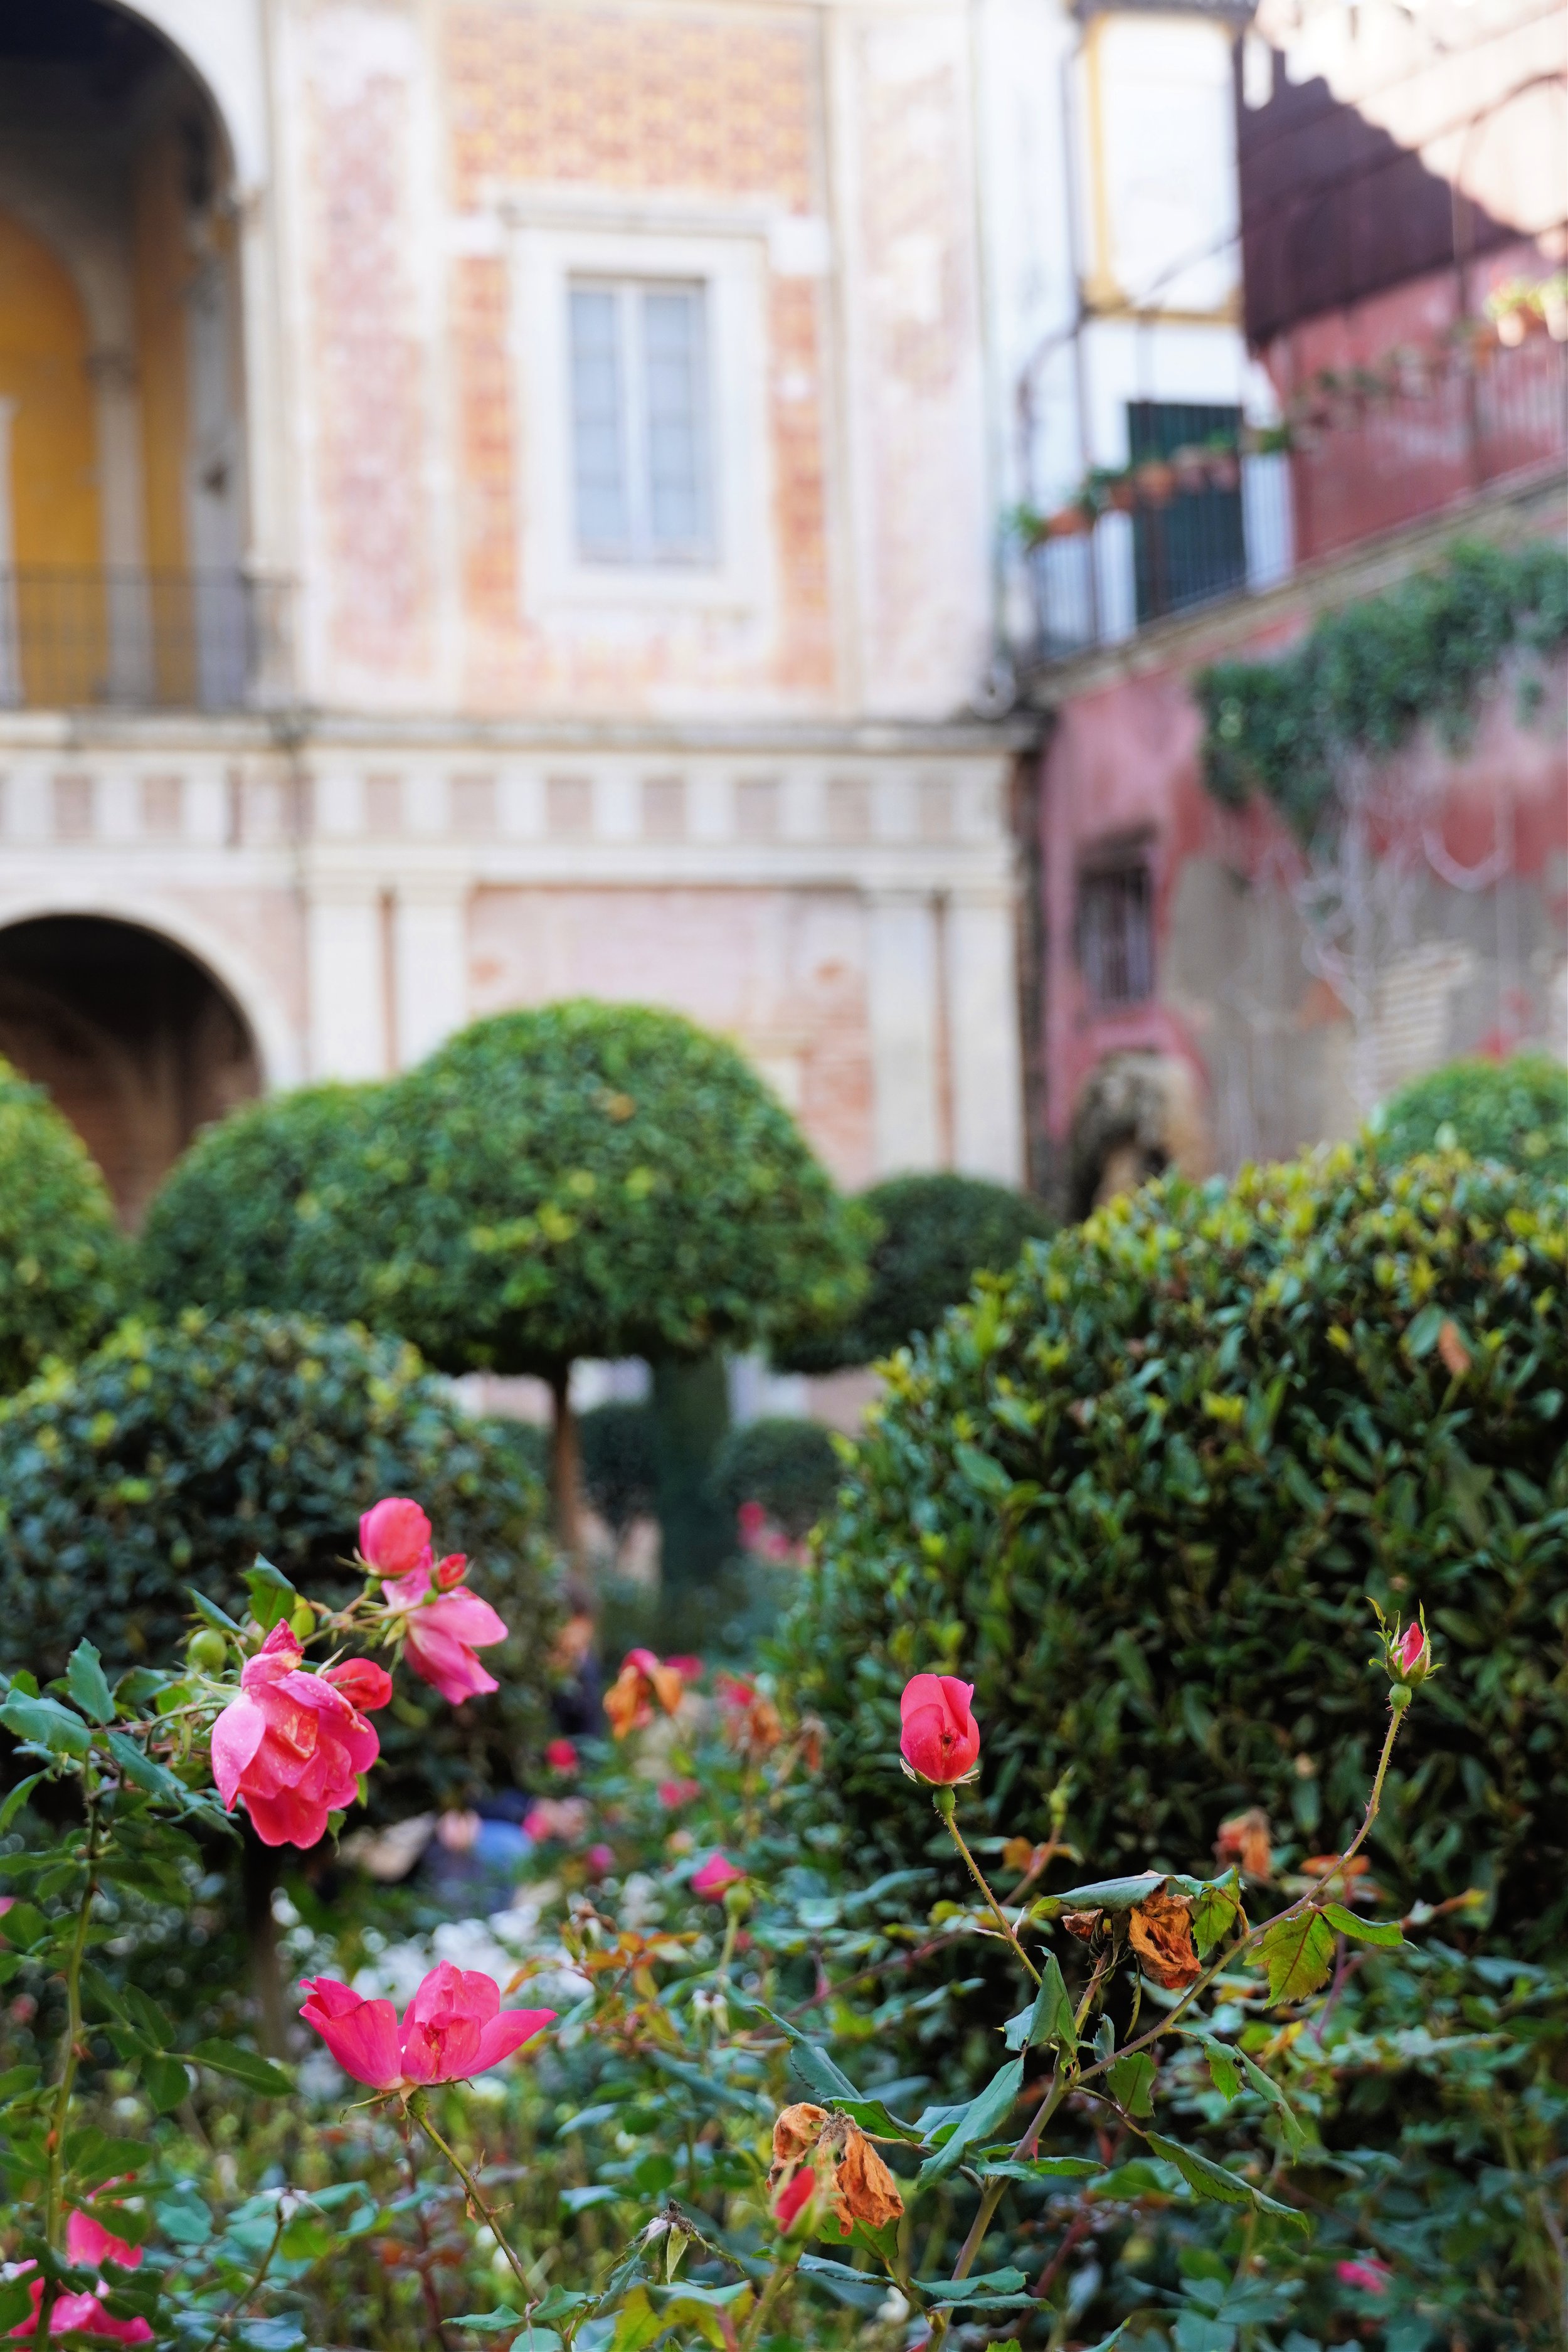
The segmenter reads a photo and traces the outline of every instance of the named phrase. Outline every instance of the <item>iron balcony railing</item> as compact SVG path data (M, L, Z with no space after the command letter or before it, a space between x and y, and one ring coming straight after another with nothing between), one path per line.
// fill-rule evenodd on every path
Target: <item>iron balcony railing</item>
M169 571L124 568L28 567L0 568L0 708L78 708L89 706L234 710L281 698L288 668L287 598L283 583L229 571Z
M1156 500L1143 498L1032 547L1026 559L1033 594L1036 660L1047 664L1131 637L1149 624L1225 598L1273 586L1304 562L1334 554L1387 530L1439 515L1490 486L1532 476L1568 457L1568 344L1537 333L1515 348L1493 341L1431 362L1402 362L1405 381L1348 382L1316 394L1287 432L1243 433L1242 440L1288 439L1289 447L1236 457L1236 486L1168 487Z

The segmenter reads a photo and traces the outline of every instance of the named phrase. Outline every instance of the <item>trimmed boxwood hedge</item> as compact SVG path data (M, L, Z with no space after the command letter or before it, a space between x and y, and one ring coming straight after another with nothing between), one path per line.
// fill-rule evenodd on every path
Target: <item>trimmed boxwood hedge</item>
M1384 1159L1405 1159L1436 1149L1458 1147L1478 1159L1497 1159L1550 1180L1568 1181L1568 1069L1544 1054L1522 1054L1503 1062L1473 1059L1455 1062L1412 1080L1384 1105L1376 1130L1376 1149Z
M383 1493L411 1493L427 1508L442 1548L469 1554L475 1588L500 1610L512 1638L484 1658L502 1689L455 1710L407 1674L399 1674L397 1701L378 1719L387 1764L371 1781L377 1808L393 1811L520 1771L545 1724L544 1666L556 1610L540 1534L544 1496L515 1452L459 1410L447 1382L426 1372L412 1348L356 1331L255 1313L215 1321L191 1312L170 1328L128 1325L78 1367L44 1377L0 1409L0 1666L58 1675L79 1637L90 1636L110 1667L175 1662L193 1621L186 1587L195 1584L236 1617L246 1612L240 1576L261 1550L306 1592L321 1598L354 1588L341 1564L353 1550L360 1512Z
M78 1355L97 1342L122 1308L127 1247L116 1226L107 1186L79 1136L39 1087L25 1080L0 1059L0 1395L25 1385L48 1357Z
M930 1807L896 1772L899 1689L910 1672L936 1668L973 1678L984 1737L983 1779L969 1805L998 1829L1045 1831L1048 1790L1072 1768L1071 1831L1093 1873L1204 1864L1225 1815L1260 1803L1297 1855L1335 1847L1358 1819L1387 1711L1366 1595L1406 1614L1424 1602L1444 1667L1411 1712L1373 1844L1376 1873L1394 1903L1489 1887L1510 1927L1546 1940L1568 1912L1568 1189L1454 1153L1394 1167L1347 1146L1224 1183L1145 1187L1025 1255L889 1371L889 1384L782 1640L781 1664L798 1698L834 1728L822 1796L896 1853Z

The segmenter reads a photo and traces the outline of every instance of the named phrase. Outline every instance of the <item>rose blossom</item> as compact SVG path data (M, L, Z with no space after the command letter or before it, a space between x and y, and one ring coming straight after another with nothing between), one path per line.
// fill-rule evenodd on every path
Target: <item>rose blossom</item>
M453 1705L498 1688L497 1681L479 1664L476 1650L504 1641L509 1629L490 1605L462 1586L467 1559L461 1555L449 1556L433 1567L427 1545L417 1565L406 1574L388 1580L383 1590L389 1607L406 1615L405 1656L412 1670Z
M901 1731L900 1750L911 1776L931 1785L950 1785L968 1779L977 1766L981 1736L970 1707L973 1685L952 1676L925 1673L914 1675L904 1687L900 1701Z
M1431 1664L1430 1639L1424 1622L1418 1619L1412 1622L1398 1640L1391 1645L1390 1655L1391 1669L1405 1685L1417 1685L1426 1678Z
M667 1714L674 1715L680 1703L684 1689L683 1676L672 1662L662 1662L646 1648L635 1648L627 1654L616 1680L605 1694L603 1704L616 1740L623 1739L633 1730L645 1728L652 1722L655 1699Z
M350 1685L346 1691L323 1675L302 1670L300 1646L286 1621L272 1629L260 1651L244 1663L240 1694L218 1716L210 1736L213 1776L227 1811L241 1798L260 1839L269 1845L312 1846L321 1838L331 1811L349 1806L358 1795L358 1778L379 1755L378 1735L354 1704L351 1691L374 1706L390 1694L390 1680L370 1660L350 1660L334 1672Z
M576 1772L579 1761L577 1750L574 1743L568 1738L559 1738L549 1741L544 1751L544 1759L547 1765L553 1771L563 1774Z
M1390 2267L1373 2256L1359 2260L1342 2260L1336 2266L1338 2278L1344 2284L1359 2287L1371 2294L1384 2294L1393 2274Z
M746 1874L721 1852L716 1852L692 1876L690 1884L693 1892L714 1900L721 1900L729 1888L744 1881Z
M385 1497L377 1502L360 1520L359 1540L362 1558L386 1575L403 1577L416 1569L432 1549L432 1523L421 1507L408 1497Z
M98 2292L74 2292L58 2294L50 2312L50 2335L75 2331L130 2345L152 2342L153 2331L145 2317L118 2318L109 2314ZM142 2262L142 2251L117 2239L89 2215L73 2210L67 2220L66 2258L69 2263L100 2270L104 2261L110 2261L132 2271ZM9 2333L11 2338L34 2335L44 2283L36 2277L29 2283L33 2312ZM114 2291L100 2276L99 2286L104 2294Z
M423 1979L400 2022L391 2000L363 2000L341 1981L326 1978L302 1981L301 1990L309 1996L300 2013L320 2034L344 2072L377 2091L409 2092L425 2084L468 2078L499 2063L552 2023L557 2012L550 2010L500 2010L499 1989L487 1974L463 1971L445 1959Z

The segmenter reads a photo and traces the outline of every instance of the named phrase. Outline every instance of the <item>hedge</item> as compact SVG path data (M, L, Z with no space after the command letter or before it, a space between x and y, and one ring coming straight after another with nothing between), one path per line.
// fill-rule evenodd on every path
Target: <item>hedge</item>
M8 1064L0 1060L0 1395L23 1386L49 1357L79 1355L101 1338L123 1306L127 1248L117 1228L106 1183L79 1138L40 1087L23 1080Z
M1357 1820L1386 1715L1367 1595L1406 1615L1423 1602L1445 1667L1410 1718L1373 1844L1376 1872L1394 1904L1487 1887L1510 1924L1544 1941L1568 1916L1568 1189L1455 1153L1392 1167L1346 1146L1225 1183L1150 1185L1039 1246L889 1370L889 1383L783 1639L779 1664L797 1699L836 1729L825 1777L864 1836L897 1852L928 1808L889 1776L903 1679L932 1667L973 1678L985 1739L980 1797L997 1827L1047 1829L1048 1791L1071 1769L1071 1833L1100 1874L1206 1864L1224 1817L1259 1803L1297 1856L1335 1847Z
M1047 1234L1053 1221L1039 1200L981 1178L942 1171L890 1177L856 1196L871 1233L868 1292L847 1321L830 1332L790 1335L773 1351L780 1369L811 1373L868 1363L934 1328L948 1308L967 1299L977 1271L1003 1271L1014 1263L1026 1241Z
M260 1550L309 1594L353 1589L342 1565L354 1548L359 1513L383 1493L411 1493L428 1509L443 1549L469 1554L475 1588L499 1608L513 1637L485 1658L503 1685L496 1696L453 1709L406 1675L381 1726L390 1769L374 1780L379 1804L395 1811L520 1770L544 1725L544 1664L555 1609L539 1535L543 1496L510 1451L458 1409L447 1382L426 1372L411 1348L354 1331L254 1314L213 1322L194 1312L168 1329L128 1324L77 1369L48 1374L0 1409L0 1666L58 1675L78 1638L89 1634L110 1666L174 1661L192 1623L187 1588L194 1584L237 1617L246 1609L239 1576Z
M1568 1180L1568 1068L1540 1053L1502 1061L1469 1060L1453 1063L1412 1081L1384 1105L1377 1126L1376 1147L1382 1156L1403 1160L1436 1149L1460 1147L1476 1159L1496 1159L1557 1181Z
M760 1502L770 1518L793 1540L802 1540L830 1508L842 1470L831 1431L810 1419L779 1415L763 1417L730 1433L718 1450L709 1486L732 1523L746 1502Z

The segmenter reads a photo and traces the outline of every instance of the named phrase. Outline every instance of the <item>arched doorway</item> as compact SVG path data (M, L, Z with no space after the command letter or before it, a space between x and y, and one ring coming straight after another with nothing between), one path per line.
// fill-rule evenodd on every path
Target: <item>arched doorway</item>
M0 928L0 1055L46 1089L80 1134L105 1173L122 1223L136 1230L158 1182L200 1128L261 1091L261 1068L255 1039L242 1012L207 970L169 940L132 923L88 915L48 915Z
M246 533L237 213L228 142L205 89L162 33L108 0L0 0L0 701L31 704L151 703L224 708L243 700L257 657L252 604L242 568Z

